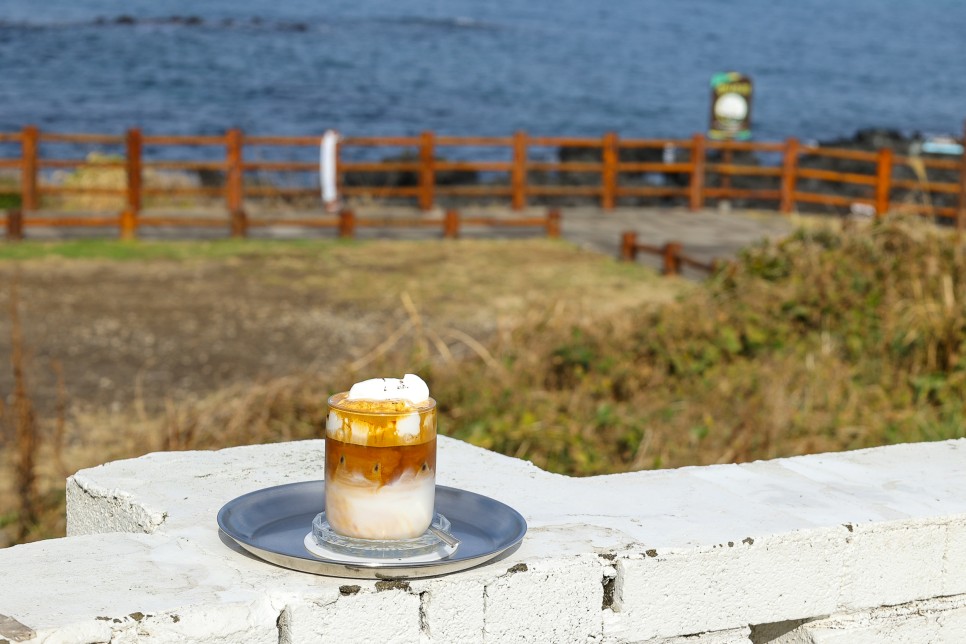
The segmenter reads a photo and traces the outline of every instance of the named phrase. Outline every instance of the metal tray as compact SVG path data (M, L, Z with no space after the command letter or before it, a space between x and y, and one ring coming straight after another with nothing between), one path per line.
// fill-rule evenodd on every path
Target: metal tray
M459 489L443 486L436 486L436 511L446 516L453 523L449 531L461 541L458 550L448 558L427 562L383 562L348 563L318 557L308 552L304 544L305 535L311 531L313 519L324 506L324 481L306 481L257 490L234 499L222 507L217 516L217 522L222 532L247 551L266 561L284 567L308 573L338 577L376 579L406 579L443 575L473 567L495 558L521 542L527 530L526 521L516 510L489 497Z

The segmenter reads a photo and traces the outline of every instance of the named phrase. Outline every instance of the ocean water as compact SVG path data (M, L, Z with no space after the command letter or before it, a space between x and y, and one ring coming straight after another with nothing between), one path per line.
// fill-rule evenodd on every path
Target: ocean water
M754 138L767 141L793 135L812 140L846 136L865 126L931 134L961 133L966 109L966 3L959 0L806 0L779 2L760 0L614 0L599 5L581 0L357 0L351 3L316 0L165 0L0 0L0 131L15 130L30 122L54 131L120 132L135 125L153 133L217 134L234 125L256 134L314 134L331 127L352 135L412 134L426 129L456 135L503 135L519 129L543 135L597 135L613 129L623 136L687 136L708 127L708 80L714 72L735 70L751 75L757 85L752 117Z

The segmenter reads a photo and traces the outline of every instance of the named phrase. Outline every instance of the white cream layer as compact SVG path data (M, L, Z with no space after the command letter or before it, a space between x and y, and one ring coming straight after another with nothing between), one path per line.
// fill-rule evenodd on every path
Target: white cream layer
M342 535L364 539L405 539L420 537L430 525L434 513L435 491L435 477L431 475L402 480L376 488L341 483L337 480L326 481L325 510L327 519L333 530Z
M414 374L406 374L402 379L394 378L378 378L362 381L353 385L350 389L345 400L372 400L376 401L405 400L413 404L419 404L425 402L429 397L429 389L427 384L418 376Z

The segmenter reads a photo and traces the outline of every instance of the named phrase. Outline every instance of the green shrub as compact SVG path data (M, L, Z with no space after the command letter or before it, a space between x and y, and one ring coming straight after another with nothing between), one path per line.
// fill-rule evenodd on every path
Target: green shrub
M452 434L513 455L522 455L549 469L577 474L763 458L818 451L847 449L902 441L931 440L963 436L966 391L966 258L952 238L930 226L889 219L855 231L800 231L783 242L754 247L710 279L703 288L672 304L593 326L520 328L502 357L515 367L499 375L482 364L466 364L434 374L434 392L460 413L447 416L445 424ZM501 381L501 399L482 394L493 381Z
M8 210L20 208L22 203L20 194L15 192L0 192L0 210Z

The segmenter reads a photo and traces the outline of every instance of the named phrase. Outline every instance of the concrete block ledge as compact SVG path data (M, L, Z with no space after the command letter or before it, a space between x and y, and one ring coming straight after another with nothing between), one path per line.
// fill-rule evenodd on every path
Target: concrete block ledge
M966 440L913 444L734 465L696 467L576 479L544 472L527 463L442 437L439 444L439 483L485 494L517 508L531 527L521 547L506 557L471 570L437 578L390 583L319 577L278 568L246 555L220 536L214 519L219 508L234 497L267 486L322 478L324 441L308 441L201 452L158 453L80 471L67 481L68 537L0 550L0 642L410 642L414 643L569 642L693 644L796 644L888 642L966 642L966 447Z

